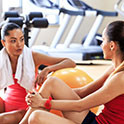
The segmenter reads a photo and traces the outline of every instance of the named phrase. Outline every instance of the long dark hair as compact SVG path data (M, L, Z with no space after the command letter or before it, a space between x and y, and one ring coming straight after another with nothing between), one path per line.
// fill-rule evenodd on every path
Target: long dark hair
M115 21L111 23L107 26L106 30L106 34L109 42L112 41L113 41L117 42L119 46L122 53L124 52L124 21Z

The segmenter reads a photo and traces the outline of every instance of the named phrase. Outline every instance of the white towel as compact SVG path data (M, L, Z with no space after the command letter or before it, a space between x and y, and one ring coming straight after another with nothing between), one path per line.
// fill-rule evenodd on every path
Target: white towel
M18 81L19 84L27 90L33 90L34 86L35 74L35 67L32 55L32 51L26 46L25 45L22 53L20 56L19 56L17 65L16 70L15 77ZM12 71L10 60L5 48L3 48L0 52L0 89L4 88L10 85L14 84L13 76Z

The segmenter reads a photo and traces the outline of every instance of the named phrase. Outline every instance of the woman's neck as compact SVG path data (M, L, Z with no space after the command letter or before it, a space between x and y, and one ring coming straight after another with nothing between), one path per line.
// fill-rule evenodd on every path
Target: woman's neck
M117 56L119 57L114 57L112 60L112 62L114 66L114 68L117 68L124 60L124 58L121 56Z

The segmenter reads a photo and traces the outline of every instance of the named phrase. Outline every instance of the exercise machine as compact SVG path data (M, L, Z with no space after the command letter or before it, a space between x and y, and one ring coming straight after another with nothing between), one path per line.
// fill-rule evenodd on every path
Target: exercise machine
M56 56L68 57L75 60L89 60L93 59L102 58L103 57L103 53L101 48L99 44L94 44L93 40L97 33L97 32L101 25L103 21L104 17L108 16L112 17L113 16L117 16L117 12L111 12L95 9L91 7L82 1L78 0L63 0L65 6L63 7L65 8L60 8L60 13L64 13L65 15L63 21L63 22L60 26L54 38L50 47L40 45L36 46L33 46L34 49L41 49L48 52L49 55ZM78 45L78 46L74 44L75 45L71 44L74 37L79 28L81 23L82 23L84 17L87 16L92 16L90 15L96 16L96 19L87 36L86 39L83 44ZM72 16L76 16L76 19L66 39L62 45L59 44L63 35L63 34L65 31Z
M86 60L91 59L102 58L102 50L100 46L96 44L94 44L93 40L103 20L105 16L117 16L117 12L108 12L95 9L89 6L85 3L79 0L63 0L65 7L63 8L58 8L57 6L52 10L56 10L53 12L61 13L59 14L63 13L65 14L63 22L60 26L50 47L41 45L37 46L33 46L33 49L40 52L44 52L49 54L50 55L55 56L68 57L75 60ZM86 39L83 44L79 45L76 47L75 47L76 45L71 44L72 40L74 37L77 31L85 16L92 16L90 15L96 16L96 19L93 26L92 27L86 38ZM76 16L76 19L63 45L57 45L60 43L61 39L62 36L65 31L72 16ZM32 24L28 23L32 20L28 20L29 17L27 16L22 19L22 24L26 25L25 35L27 43L28 43L29 35L28 37L29 29L30 29ZM43 14L46 15L49 13L50 9L51 8L44 8ZM41 8L41 7L37 7L39 11ZM25 19L29 21L24 21ZM33 10L35 10L34 7ZM52 14L51 12L50 14Z

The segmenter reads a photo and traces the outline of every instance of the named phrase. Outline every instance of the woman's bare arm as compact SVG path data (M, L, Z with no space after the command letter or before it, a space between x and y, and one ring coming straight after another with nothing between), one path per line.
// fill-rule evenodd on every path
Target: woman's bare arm
M102 88L102 86L106 80L112 72L113 70L113 66L110 66L101 76L92 82L88 84L83 87L79 88L74 88L73 90L81 97L79 98L84 98L86 96L94 92L100 88L101 86Z

